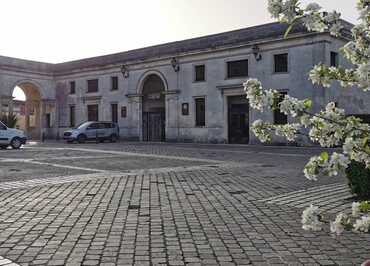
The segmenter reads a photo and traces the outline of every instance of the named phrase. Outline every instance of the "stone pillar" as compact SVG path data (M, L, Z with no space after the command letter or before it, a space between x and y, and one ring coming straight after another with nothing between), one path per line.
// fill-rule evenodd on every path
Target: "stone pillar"
M144 139L143 138L142 129L142 95L140 94L131 94L129 95L125 95L129 98L127 110L127 119L129 119L128 123L129 127L128 131L129 133L129 138L140 140Z
M179 96L178 98L179 91L175 90L177 91L167 91L165 92L166 96L166 141L178 141L180 136L179 114Z

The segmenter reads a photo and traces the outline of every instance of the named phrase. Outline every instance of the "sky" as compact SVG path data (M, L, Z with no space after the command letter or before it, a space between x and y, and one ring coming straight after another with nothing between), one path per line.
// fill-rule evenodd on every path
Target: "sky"
M1 13L0 20L1 30L0 55L53 63L61 62L119 52L142 47L232 30L273 21L267 11L267 0L0 0L0 7ZM329 11L336 9L342 13L344 18L352 22L356 22L357 14L355 7L356 0L316 0L319 4ZM304 5L312 1L302 0Z

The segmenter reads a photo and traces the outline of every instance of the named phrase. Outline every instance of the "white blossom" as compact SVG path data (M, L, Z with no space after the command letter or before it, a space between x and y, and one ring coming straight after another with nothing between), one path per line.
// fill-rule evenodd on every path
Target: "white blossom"
M359 202L353 202L352 205L352 216L354 217L358 217L360 215L361 211L360 207L361 205L361 203Z
M322 7L319 4L315 3L309 3L306 8L306 11L311 12L315 12L319 11Z
M339 213L336 218L335 221L331 222L330 223L330 230L331 232L336 234L339 235L343 233L345 229L345 225L350 221L348 221L348 217L346 214L340 213Z
M319 231L322 230L322 226L323 224L320 220L320 216L321 212L319 208L316 206L311 205L311 206L307 208L303 211L302 218L302 228L305 230Z
M309 161L304 168L303 172L304 172L305 177L310 180L317 181L317 177L319 172L319 170L317 170L323 166L325 162L322 157L318 156L313 156L315 157L311 157Z
M271 135L272 125L263 121L259 119L257 120L255 120L252 125L252 130L256 136L262 143L271 142Z
M279 18L280 13L282 12L283 6L283 1L281 0L269 0L268 3L268 10L272 17L275 18Z
M329 78L326 74L325 76L325 70L323 65L317 65L310 71L309 75L309 79L313 82L311 83L321 85L324 87L330 87L332 82L331 81L330 76Z
M370 216L362 216L361 219L356 220L355 224L354 225L354 231L359 232L363 232L368 233L370 229Z
M297 135L298 132L301 127L301 125L297 123L293 123L295 124L277 125L275 127L275 132L277 136L281 136L286 138L289 141L293 141L296 139Z

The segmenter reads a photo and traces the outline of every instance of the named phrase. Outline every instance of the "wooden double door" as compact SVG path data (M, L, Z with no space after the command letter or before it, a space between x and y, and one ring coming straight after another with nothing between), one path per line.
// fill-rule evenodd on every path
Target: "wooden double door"
M143 140L146 141L156 141L158 142L165 141L165 113L164 111L160 111L158 112L143 112Z
M249 104L247 100L244 96L233 96L228 98L228 121L229 143L240 144L249 144Z

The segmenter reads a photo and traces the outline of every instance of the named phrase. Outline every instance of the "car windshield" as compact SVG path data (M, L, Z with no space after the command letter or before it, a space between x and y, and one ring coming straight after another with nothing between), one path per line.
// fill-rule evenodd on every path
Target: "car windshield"
M87 124L89 123L87 122L83 122L85 123L82 123L75 127L74 129L80 129L86 125Z

